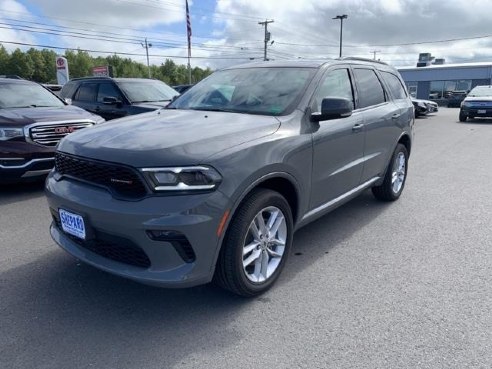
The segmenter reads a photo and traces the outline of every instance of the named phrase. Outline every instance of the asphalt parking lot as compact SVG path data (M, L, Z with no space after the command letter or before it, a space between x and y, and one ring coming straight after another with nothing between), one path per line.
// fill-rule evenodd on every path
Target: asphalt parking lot
M50 218L41 184L2 187L0 194L0 368L13 368L347 368L492 368L492 201L492 120L458 123L458 109L442 108L437 114L416 120L415 141L410 160L408 181L401 199L393 204L378 203L369 192L302 229L295 235L293 251L281 278L273 289L255 300L239 298L210 285L184 290L156 289L115 277L79 263L52 243L48 233Z

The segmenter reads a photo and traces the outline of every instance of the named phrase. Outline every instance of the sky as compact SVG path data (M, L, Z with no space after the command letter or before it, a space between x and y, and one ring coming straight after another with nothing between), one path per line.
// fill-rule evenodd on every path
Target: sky
M331 18L345 14L349 17L343 21L343 55L379 59L395 66L415 65L420 52L428 52L437 58L445 58L447 63L476 62L492 62L492 0L222 0L188 0L192 26L192 66L209 67L213 69L263 59L264 27L257 22L273 20L268 26L271 38L268 44L268 58L273 60L337 58L339 51L340 21ZM10 52L18 47L22 49L50 47L62 55L65 48L89 50L95 56L115 53L146 63L145 49L142 45L145 39L152 45L149 50L151 64L161 65L168 57L179 63L187 64L187 50L185 0L74 0L70 1L50 0L0 0L0 41Z

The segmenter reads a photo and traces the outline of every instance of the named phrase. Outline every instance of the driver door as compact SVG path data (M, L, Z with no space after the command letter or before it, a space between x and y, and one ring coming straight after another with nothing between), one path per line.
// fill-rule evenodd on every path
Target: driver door
M363 168L363 160L364 138L363 119L360 113L354 110L351 116L344 118L320 121L316 131L313 135L313 161L312 184L310 208L314 209L359 186ZM316 112L321 110L321 102L324 97L348 98L355 105L353 78L349 66L329 70L323 77L313 97L311 104L311 111Z

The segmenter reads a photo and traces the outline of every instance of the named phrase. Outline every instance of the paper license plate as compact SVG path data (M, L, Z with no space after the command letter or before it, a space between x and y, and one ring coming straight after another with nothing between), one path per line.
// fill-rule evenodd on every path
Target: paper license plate
M477 113L480 114L485 114L486 112L486 110L482 109L477 110Z
M81 239L86 239L86 233L85 226L83 218L79 215L72 213L62 209L59 210L60 219L63 231L67 233L77 237Z

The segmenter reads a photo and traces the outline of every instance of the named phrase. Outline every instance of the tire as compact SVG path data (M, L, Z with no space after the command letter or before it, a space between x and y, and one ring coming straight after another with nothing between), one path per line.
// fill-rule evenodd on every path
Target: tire
M240 296L249 297L258 295L268 290L278 278L287 260L293 239L293 221L291 208L283 196L274 191L266 189L255 189L242 203L234 215L226 232L215 271L214 280L218 285ZM275 220L272 234L266 237L266 231L271 220ZM258 221L267 218L263 221L267 227L262 231ZM276 218L270 218L278 210ZM258 232L255 233L255 225ZM283 215L283 220L279 217Z
M465 114L461 111L460 110L459 117L459 121L462 122L466 122L467 119L467 115Z
M383 182L380 186L374 186L372 189L373 195L378 199L384 201L394 201L398 199L403 191L407 176L408 166L408 152L405 146L401 144L398 144L389 162Z

